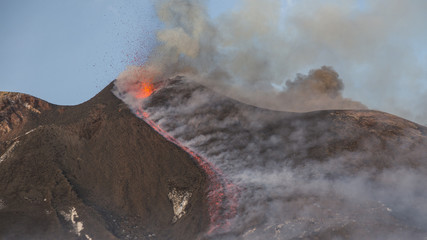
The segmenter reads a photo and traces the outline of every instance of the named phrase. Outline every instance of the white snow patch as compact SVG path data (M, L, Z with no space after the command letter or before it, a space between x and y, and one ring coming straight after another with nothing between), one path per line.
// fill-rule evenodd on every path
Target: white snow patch
M256 231L256 228L254 228L247 231L247 232L243 234L243 238L245 238L250 235Z
M72 207L69 212L69 213L62 211L60 213L64 218L66 221L71 222L73 227L74 233L78 235L79 236L81 235L81 231L84 229L82 221L76 221L77 218L79 218L78 214L75 208L76 207Z
M92 238L87 234L85 234L86 239L88 240L92 240Z
M19 142L20 141L15 141L6 151L3 155L0 156L0 163L4 161L6 158L10 156L10 155L13 151Z
M14 141L15 141L19 139L24 136L28 135L33 132L37 130L42 128L44 126L39 126L39 127L32 129L23 134L18 136L11 140Z
M281 230L285 224L279 224L275 229L275 236L273 237L278 238L281 232Z
M170 192L168 193L168 197L172 203L173 204L173 208L174 216L172 220L173 224L174 223L186 214L186 206L187 206L192 195L192 193L188 191L178 190L175 188Z
M35 128L25 133L23 136L27 135L33 132L39 128Z
M29 104L27 103L22 104L24 105L24 107L33 112L38 113L36 114L41 114L41 112L37 109L33 107Z

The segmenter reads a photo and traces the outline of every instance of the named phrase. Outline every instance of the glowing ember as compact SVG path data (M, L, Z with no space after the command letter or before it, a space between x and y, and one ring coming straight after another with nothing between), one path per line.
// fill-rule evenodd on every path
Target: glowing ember
M143 99L148 97L153 93L155 89L154 90L154 86L151 82L143 82L139 83L138 89L136 94L135 97L139 99Z

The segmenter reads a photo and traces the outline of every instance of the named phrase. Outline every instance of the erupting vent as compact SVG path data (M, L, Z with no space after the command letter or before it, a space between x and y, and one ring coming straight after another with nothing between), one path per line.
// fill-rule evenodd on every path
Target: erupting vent
M143 99L148 97L153 93L155 89L154 90L154 86L151 82L144 82L140 83L138 91L135 97L139 99Z

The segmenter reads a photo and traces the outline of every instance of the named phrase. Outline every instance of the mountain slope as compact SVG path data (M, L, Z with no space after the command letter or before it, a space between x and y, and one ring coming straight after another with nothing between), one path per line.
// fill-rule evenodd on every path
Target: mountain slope
M188 154L164 139L141 120L136 118L111 92L112 84L91 100L78 106L68 107L56 106L23 94L3 93L1 111L1 130L0 197L2 204L0 212L0 236L9 239L73 239L77 238L86 239L139 239L143 238L158 239L192 239L207 227L206 216L205 197L207 184L205 176ZM174 224L172 222L174 215L172 203L168 195L174 188L191 192L192 196L189 201L187 214Z
M257 108L226 97L219 93L183 78L178 77L165 81L154 83L154 94L144 99L135 98L132 93L132 81L118 83L116 93L155 128L161 129L182 144L201 155L222 171L222 175L239 188L236 213L234 204L229 203L229 210L224 213L232 217L231 229L217 232L212 238L279 239L336 239L424 239L427 235L427 189L423 182L427 182L427 132L425 127L386 113L375 111L352 111L334 110L303 113L280 112Z

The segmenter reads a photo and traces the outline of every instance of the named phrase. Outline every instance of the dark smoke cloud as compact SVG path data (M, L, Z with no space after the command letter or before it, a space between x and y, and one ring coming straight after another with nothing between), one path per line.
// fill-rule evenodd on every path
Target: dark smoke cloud
M338 78L338 73L327 67L323 67L318 70L314 70L310 71L309 76L299 75L295 81L287 81L286 85L290 93L291 92L298 92L302 91L307 95L315 94L313 95L321 95L325 94L332 98L334 98L338 96L343 88L343 84L342 80Z
M270 98L270 102L268 105L276 109L286 109L287 111L300 112L305 112L323 109L365 109L366 107L361 103L342 97L342 91L344 88L344 83L339 77L338 73L334 71L331 67L325 67L325 66L319 69L311 70L308 75L298 74L294 81L286 81L286 90L281 92L277 96ZM267 102L268 97L263 101Z

